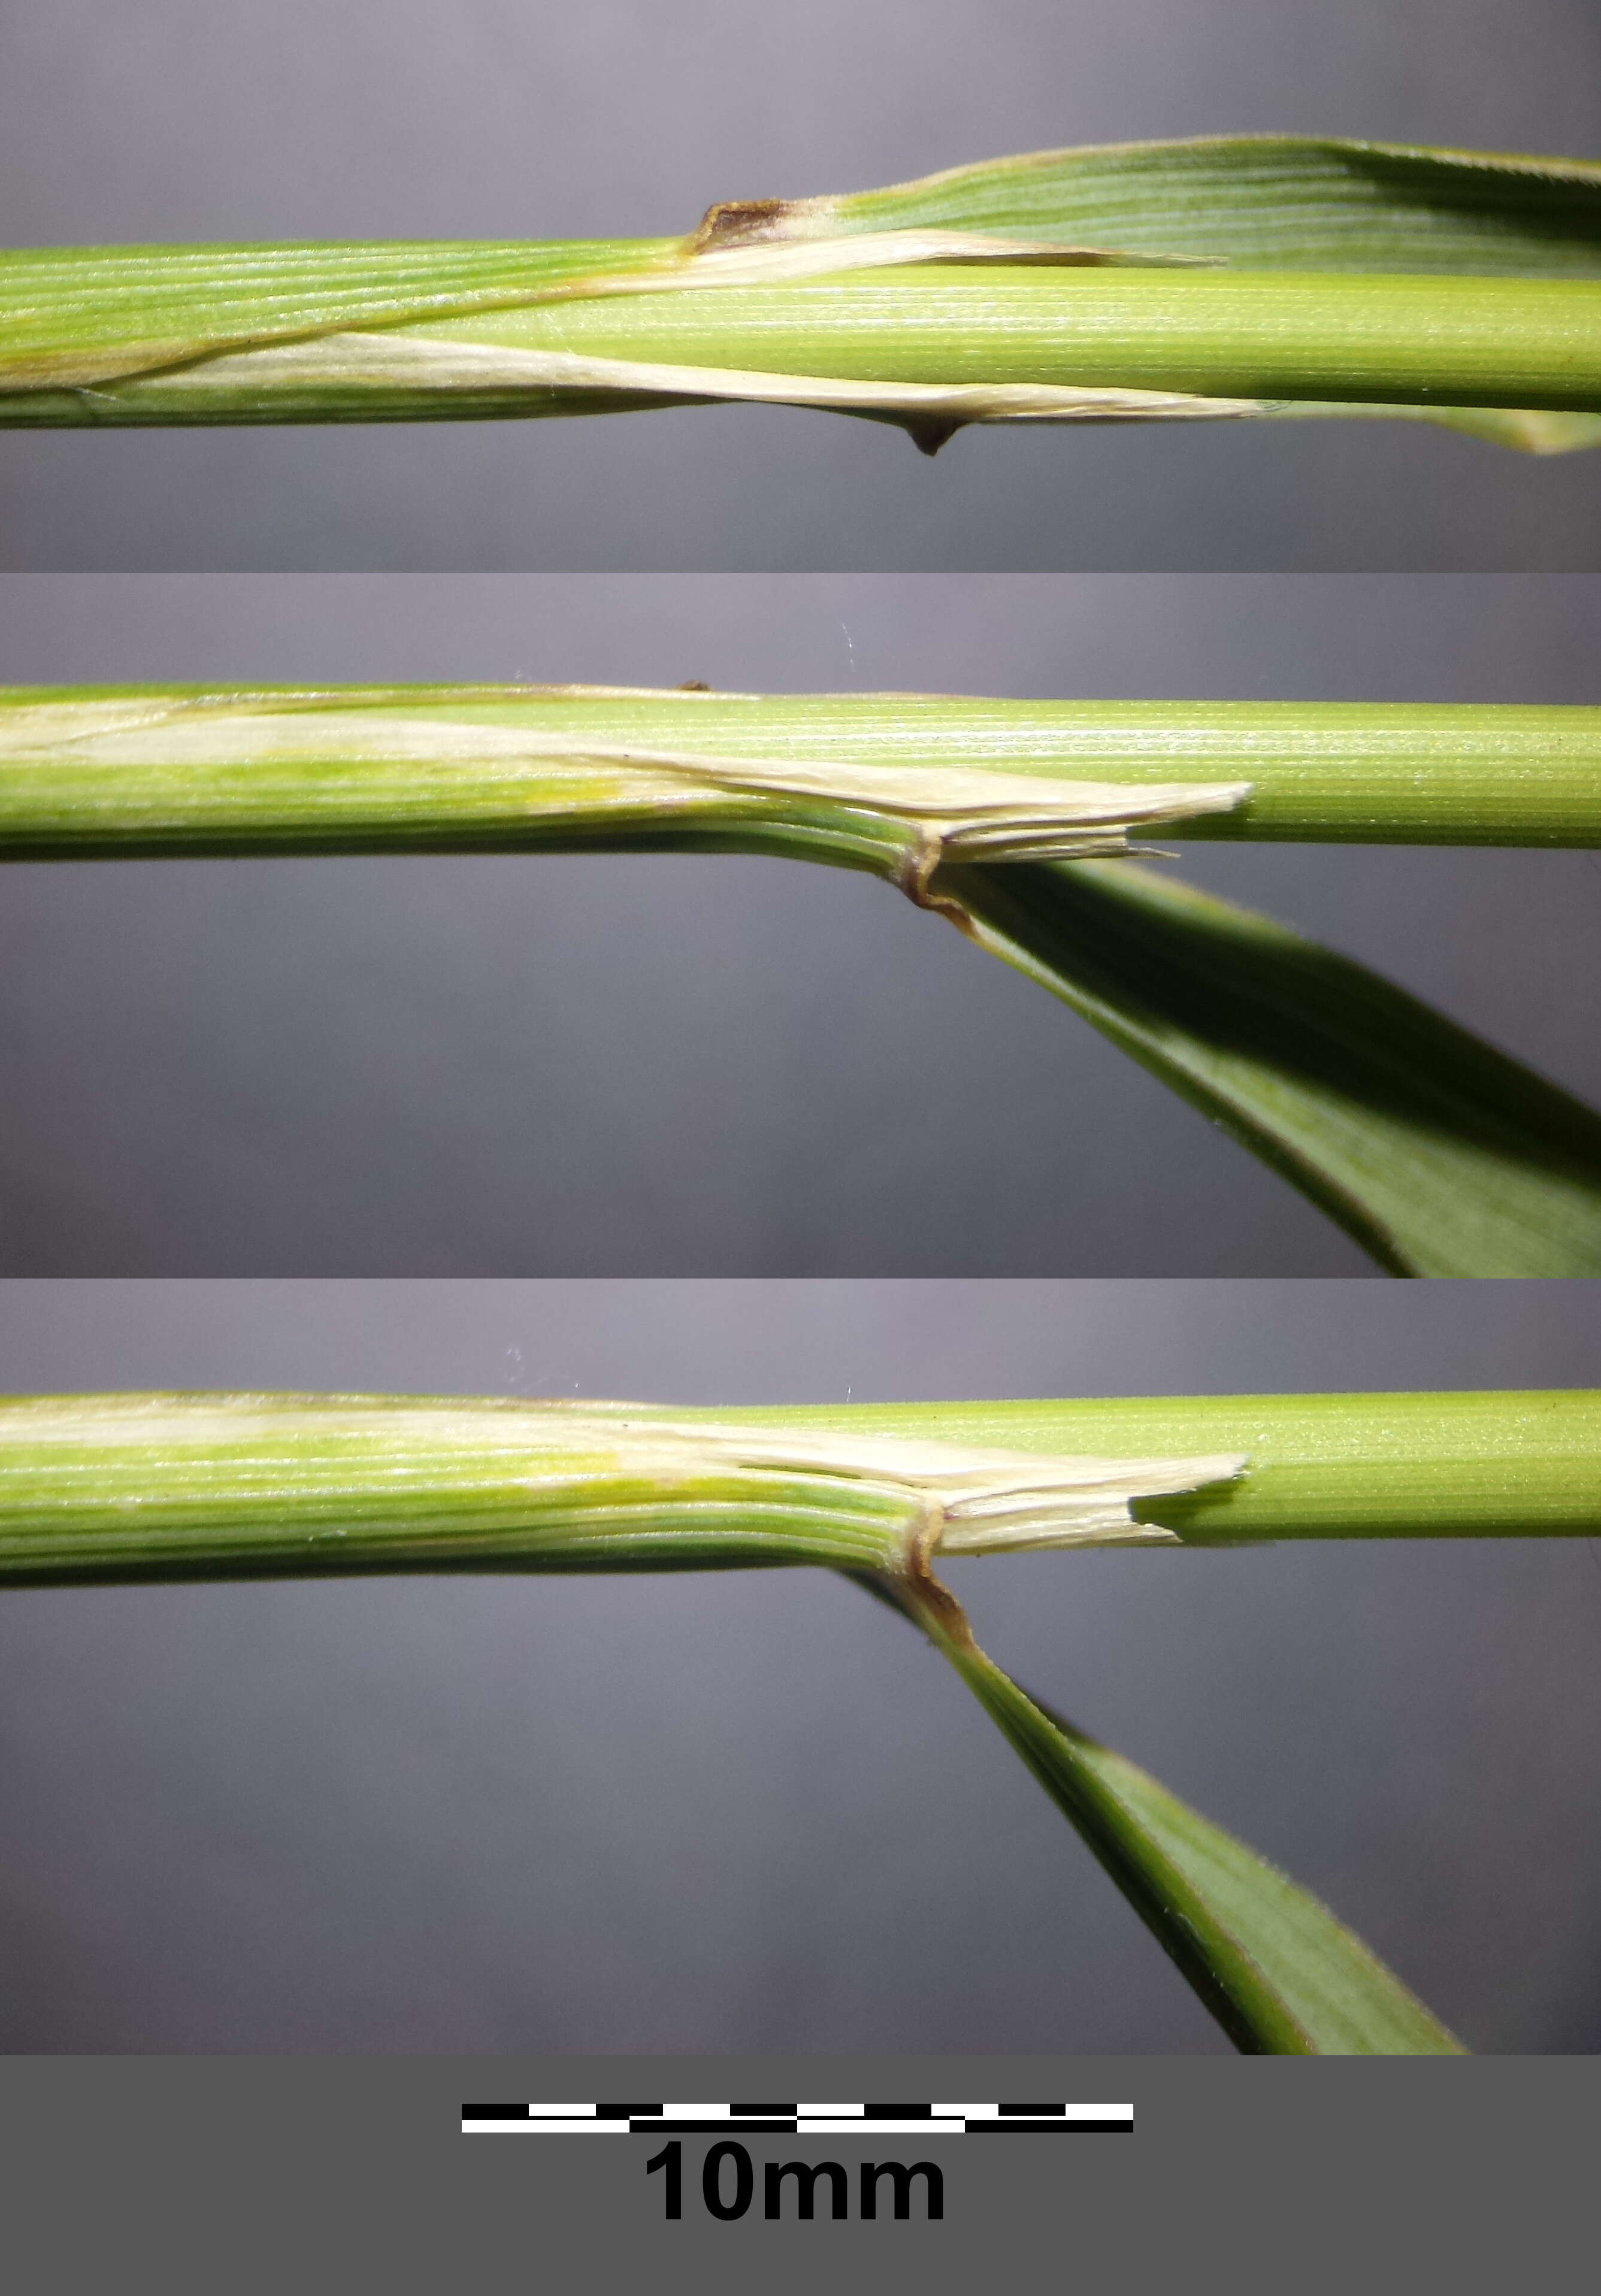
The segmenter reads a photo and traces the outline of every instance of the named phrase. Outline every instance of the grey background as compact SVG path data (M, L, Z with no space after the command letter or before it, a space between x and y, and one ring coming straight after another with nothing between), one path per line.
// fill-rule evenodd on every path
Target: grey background
M9 2050L435 2051L456 2054L1223 2051L1222 2038L970 1699L900 1621L825 1574L776 1572L650 1578L424 1580L6 1593L0 1606L0 2046ZM983 1643L1025 1683L1317 1889L1480 2051L1595 2051L1600 2044L1601 1557L1592 1542L1323 1544L1260 1550L1008 1557L950 1569ZM1594 1284L1107 1283L12 1283L0 1287L0 1391L227 1384L628 1396L696 1402L1599 1382L1601 1289Z
M0 871L0 1272L24 1274L1340 1274L1369 1265L1318 1212L1055 1001L869 878L751 857L414 857L12 865ZM768 687L1601 702L1600 586L1593 578L915 577L10 578L0 583L0 679L517 677ZM1586 1095L1601 1095L1594 984L1601 966L1601 855L1194 844L1181 871L1360 956Z
M1323 9L1247 0L828 0L786 11L735 0L588 0L579 9L495 0L285 0L266 10L209 0L12 0L0 28L0 210L12 244L284 238L653 234L689 229L712 200L856 189L1000 153L1081 142L1260 129L1588 155L1601 147L1601 20L1585 0L1348 0ZM960 436L932 466L893 430L805 413L738 408L531 424L205 433L0 434L0 563L15 568L1594 568L1601 545L1601 453L1541 463L1411 426L1284 424Z

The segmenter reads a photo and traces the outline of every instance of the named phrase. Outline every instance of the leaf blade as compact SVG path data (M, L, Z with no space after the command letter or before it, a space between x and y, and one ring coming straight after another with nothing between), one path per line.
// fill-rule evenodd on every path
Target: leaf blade
M979 162L901 184L809 204L840 230L951 228L1005 233L1273 268L1383 270L1533 276L1601 276L1601 167L1581 160L1393 144L1351 139L1258 135L1063 148Z
M1601 1274L1601 1115L1367 970L1262 917L1128 863L1079 863L942 870L934 881L960 911L972 938L1056 994L1143 1065L1227 1130L1338 1223L1392 1274L1563 1276Z
M913 1612L1237 2047L1247 2054L1462 2054L1462 2046L1366 1945L1310 1893L1238 1840L1193 1810L1135 1764L1080 1733L1025 1692L936 1611L918 1603Z

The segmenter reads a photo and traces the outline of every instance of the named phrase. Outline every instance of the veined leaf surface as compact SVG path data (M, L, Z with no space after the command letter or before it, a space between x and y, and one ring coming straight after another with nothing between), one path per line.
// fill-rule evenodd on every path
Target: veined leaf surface
M1405 1275L1560 1276L1601 1274L1601 1115L1362 966L1252 913L1125 861L944 870L934 882L961 928L1055 994L1283 1175L1394 1273Z
M1385 1965L1318 1900L1238 1840L1193 1810L1133 1763L1079 1732L1023 1691L979 1650L956 1618L924 1598L913 1611L1236 2046L1249 2054L1458 2054L1462 2046Z

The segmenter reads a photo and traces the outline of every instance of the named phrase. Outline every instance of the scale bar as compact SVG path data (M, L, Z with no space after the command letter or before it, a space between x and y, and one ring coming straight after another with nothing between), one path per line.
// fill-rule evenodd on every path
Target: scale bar
M780 2134L1048 2135L1133 2133L1132 2103L878 2102L867 2103L620 2101L574 2103L468 2103L462 2107L463 2133L544 2135L694 2135Z

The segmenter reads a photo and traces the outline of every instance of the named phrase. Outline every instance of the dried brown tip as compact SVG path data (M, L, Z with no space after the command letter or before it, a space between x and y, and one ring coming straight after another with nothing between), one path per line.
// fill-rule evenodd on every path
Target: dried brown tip
M784 236L781 223L792 203L780 199L718 202L709 209L688 243L693 253L756 243Z
M914 444L922 454L932 458L961 429L967 426L958 418L929 418L907 420L903 426Z

